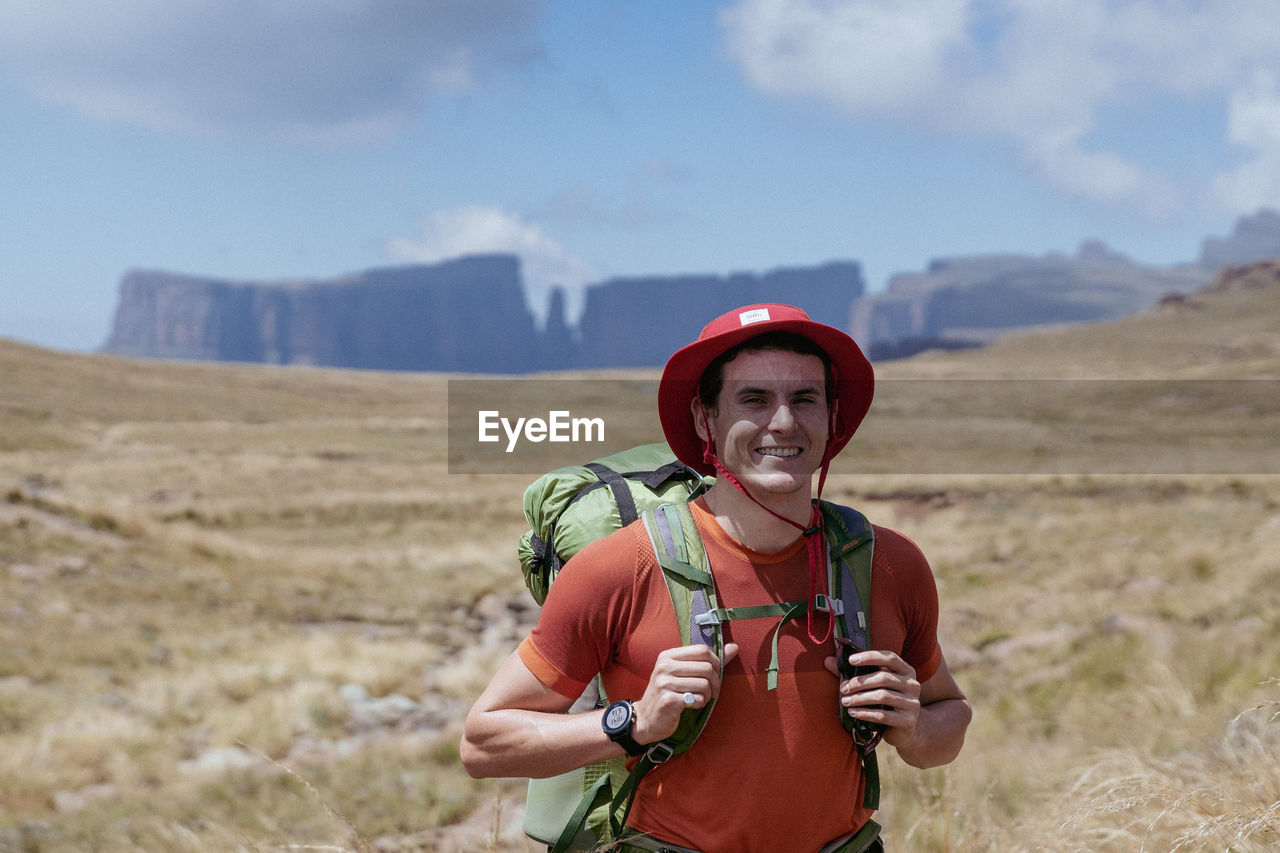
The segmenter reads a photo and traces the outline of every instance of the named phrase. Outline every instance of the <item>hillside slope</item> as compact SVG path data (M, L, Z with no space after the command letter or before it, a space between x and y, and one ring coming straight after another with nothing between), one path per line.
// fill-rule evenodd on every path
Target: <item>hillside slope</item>
M1184 297L1173 297L1148 310L1114 322L1032 331L1003 338L984 348L956 353L928 353L905 361L887 363L877 370L880 375L898 378L954 377L1117 378L1172 378L1195 379L1280 378L1280 261L1266 261L1226 270L1209 286Z
M458 725L482 684L528 629L535 615L514 557L527 475L447 474L447 376L165 362L58 353L0 342L0 850L185 851L304 848L397 851L532 850L521 836L522 782L472 782L457 762ZM1160 427L1158 446L1203 444L1200 427L1229 428L1227 451L1275 441L1274 405L1260 400L1210 423L1166 417L1104 394L1072 412L1078 431L989 409L960 419L974 386L956 378L1063 377L1174 377L1203 391L1222 378L1277 377L1277 267L1259 264L1189 298L1119 323L1026 335L980 351L931 355L882 367L876 407L828 482L826 494L908 534L931 559L942 600L940 636L949 661L977 711L963 756L950 768L917 774L885 750L885 825L894 850L917 851L1275 849L1280 721L1273 719L1280 660L1280 476L1261 476L1269 456L1245 474L1110 476L1108 468L1042 476L1006 476L998 464L1042 460L1046 438L1133 462L1151 446L1119 443L1117 429ZM1024 384L997 382L1012 392L1002 405L1022 403Z

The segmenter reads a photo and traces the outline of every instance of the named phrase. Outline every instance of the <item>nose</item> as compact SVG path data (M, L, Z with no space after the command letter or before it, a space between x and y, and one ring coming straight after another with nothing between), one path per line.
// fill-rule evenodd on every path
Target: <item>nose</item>
M769 428L771 431L783 433L791 431L794 428L796 421L793 413L788 404L781 404L774 410L769 423Z

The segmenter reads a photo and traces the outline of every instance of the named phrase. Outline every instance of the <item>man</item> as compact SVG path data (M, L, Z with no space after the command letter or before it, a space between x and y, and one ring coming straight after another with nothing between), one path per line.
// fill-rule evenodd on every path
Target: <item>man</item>
M647 775L628 819L630 829L675 848L702 851L847 851L872 814L864 805L860 753L840 721L839 702L857 719L885 726L884 738L908 764L923 768L948 763L959 753L972 710L948 669L936 639L937 595L929 565L913 544L892 530L876 527L870 611L872 650L850 654L847 662L872 672L841 680L827 615L813 610L792 621L746 620L729 623L723 664L703 645L680 646L672 604L643 524L635 524L590 545L567 563L549 592L538 626L501 668L467 717L461 755L472 776L550 776L617 756L672 735L685 708L717 700L708 725L691 749ZM812 482L847 443L871 405L872 369L852 339L789 305L749 305L718 318L667 363L659 388L659 414L668 443L679 459L717 480L691 507L723 608L813 599L825 588L824 550L810 546L810 534L820 522ZM606 721L604 712L564 713L598 672L610 697L631 700L630 718ZM768 683L776 629L776 689Z

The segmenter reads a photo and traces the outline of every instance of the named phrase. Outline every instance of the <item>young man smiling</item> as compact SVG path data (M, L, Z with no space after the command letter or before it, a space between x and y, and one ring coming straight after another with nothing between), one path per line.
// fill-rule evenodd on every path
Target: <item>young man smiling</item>
M500 669L468 715L462 746L463 762L475 776L549 776L639 749L673 734L686 707L717 701L709 723L690 750L652 771L641 785L627 824L639 835L616 849L720 851L862 851L883 849L869 828L859 750L839 719L842 704L854 718L886 727L884 738L912 766L929 767L952 761L960 749L972 711L945 664L936 636L938 605L932 574L919 550L900 534L876 526L869 612L874 649L848 655L848 663L872 668L868 675L840 678L829 615L810 609L794 621L750 619L729 623L723 663L702 645L680 646L674 610L644 524L635 524L587 547L567 563L551 589L537 627ZM873 384L872 369L852 339L789 305L749 305L711 321L697 340L671 357L659 386L659 415L671 450L685 463L717 480L690 508L724 608L817 599L827 593L821 515L814 500L814 474L819 496L831 459L846 445L869 408ZM628 713L612 720L601 710L580 714L564 713L598 673L610 698L629 700Z
M759 511L765 507L787 518L806 523L811 513L810 488L812 477L821 464L828 437L829 415L826 392L826 368L820 357L800 351L796 341L773 334L755 345L771 348L733 350L727 363L711 365L710 370L719 369L720 391L704 403L701 393L689 401L698 438L717 450L720 462L735 476L741 489L722 477L704 498L723 528L739 542L761 550L775 550L795 538L796 528Z

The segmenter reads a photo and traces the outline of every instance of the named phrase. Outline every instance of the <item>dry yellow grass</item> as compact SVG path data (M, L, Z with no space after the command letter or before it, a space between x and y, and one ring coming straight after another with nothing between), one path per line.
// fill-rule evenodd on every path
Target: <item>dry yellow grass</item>
M151 362L58 354L0 342L0 841L0 850L533 850L518 831L522 784L470 781L456 760L458 725L471 699L534 618L514 557L525 476L447 474L445 377ZM941 587L943 645L977 712L966 750L953 766L921 774L886 758L885 824L896 851L1264 850L1278 845L1280 643L1280 476L1239 473L1225 476L991 473L1002 448L1031 448L1022 424L955 473L944 473L977 442L915 438L911 420L949 407L909 395L885 398L885 429L858 436L826 492L909 534L931 558ZM1276 291L1243 289L1205 295L1111 327L1059 331L1004 342L982 352L925 357L882 369L887 378L1019 377L1276 378ZM1185 421L1139 408L1122 415L1103 400L1079 414L1085 424ZM1258 441L1261 420L1241 419L1241 441Z

